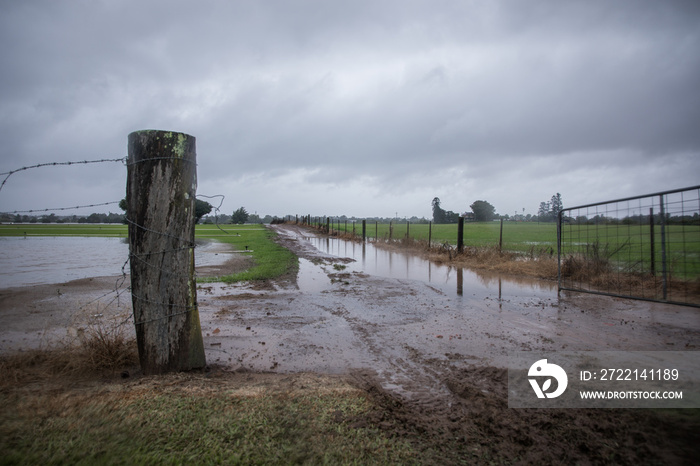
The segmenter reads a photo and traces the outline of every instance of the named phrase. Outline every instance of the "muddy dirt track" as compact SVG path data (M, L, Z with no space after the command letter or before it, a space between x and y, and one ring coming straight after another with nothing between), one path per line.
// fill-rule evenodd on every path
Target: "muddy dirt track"
M697 350L700 346L700 313L695 309L588 295L558 294L551 284L532 282L536 292L523 291L504 299L465 288L461 296L422 281L382 277L345 269L348 259L319 252L307 239L311 232L292 225L276 226L282 244L315 266L312 277L322 285L301 290L292 276L274 283L201 285L198 290L199 307L208 363L239 372L308 372L344 374L365 390L382 406L373 419L357 421L372 422L399 435L420 435L446 446L445 462L450 463L457 460L536 463L694 464L700 459L698 417L646 410L546 410L508 409L507 404L507 357L512 351L635 350ZM75 332L86 320L120 318L130 314L128 293L115 300L115 293L109 294L110 307L84 306L115 288L115 278L98 278L57 285L0 290L0 307L3 323L0 339L4 350L42 345ZM69 315L56 309L81 309L80 313ZM244 267L233 260L226 267Z

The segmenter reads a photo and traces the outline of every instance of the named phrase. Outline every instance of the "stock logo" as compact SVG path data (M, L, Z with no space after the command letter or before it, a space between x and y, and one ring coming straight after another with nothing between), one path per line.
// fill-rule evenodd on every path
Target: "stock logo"
M555 398L561 395L566 389L568 382L568 378L566 373L559 365L547 363L547 359L542 359L535 362L530 368L528 372L528 377L536 377L528 379L538 398ZM557 381L556 389L550 393L549 390L552 389L552 378ZM538 378L544 379L542 385L539 384Z

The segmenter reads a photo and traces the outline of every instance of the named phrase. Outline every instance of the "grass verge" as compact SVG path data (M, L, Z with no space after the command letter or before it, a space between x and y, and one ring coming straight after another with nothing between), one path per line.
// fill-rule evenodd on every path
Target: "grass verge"
M302 464L361 464L412 463L417 454L409 442L393 437L373 426L357 421L376 408L364 392L337 378L319 375L234 374L215 370L209 373L174 374L126 379L97 377L56 376L50 368L49 356L42 361L32 358L34 368L44 367L45 376L17 383L3 380L0 389L0 464ZM15 358L13 362L0 358L3 368L30 361Z
M294 273L298 270L298 261L297 256L274 241L275 233L271 230L261 225L226 226L221 228L213 225L199 225L196 230L196 237L201 238L211 238L223 243L232 245L237 251L248 251L254 262L254 266L247 270L237 273L220 277L216 277L197 279L201 283L220 281L228 283L242 281L251 281L277 278Z

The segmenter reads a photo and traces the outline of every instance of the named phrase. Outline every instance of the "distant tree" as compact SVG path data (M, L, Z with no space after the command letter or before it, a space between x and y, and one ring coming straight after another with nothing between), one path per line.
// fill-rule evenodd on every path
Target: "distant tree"
M495 211L495 207L486 201L480 200L476 200L470 207L474 213L474 217L476 221L491 221L496 215Z
M563 209L563 204L560 193L556 193L556 194L552 196L549 202L541 202L539 207L537 216L539 221L557 221L558 215Z
M563 205L560 192L552 196L550 203L550 215L552 216L552 220L556 220L559 214L563 209Z
M454 223L458 223L459 221L459 214L455 212L451 211L446 211L444 214L444 223L452 224Z
M446 213L440 206L440 198L436 197L432 200L433 220L434 224L439 224L446 223Z
M207 202L195 198L195 224L199 222L203 216L211 212L213 206Z
M231 216L224 214L218 214L213 220L215 221L212 223L225 224L232 223L231 218ZM211 216L208 217L211 218Z
M242 224L247 222L249 217L249 215L244 207L240 207L240 208L233 212L233 214L231 218L231 223L236 224Z

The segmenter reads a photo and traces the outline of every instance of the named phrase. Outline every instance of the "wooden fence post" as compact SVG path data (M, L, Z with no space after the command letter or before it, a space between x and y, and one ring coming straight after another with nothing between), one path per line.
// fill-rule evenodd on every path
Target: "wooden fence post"
M503 251L502 250L503 234L503 218L501 218L500 221L500 225L499 244L499 252Z
M196 187L196 161L195 138L182 133L147 130L130 133L128 139L127 186L126 193L130 254L131 290L137 342L141 367L145 374L201 368L206 365L197 301L194 274L194 214Z
M460 216L458 222L458 230L457 247L458 253L462 253L463 252L464 242L463 236L464 226L464 217Z
M362 223L362 239L363 243L365 242L366 238L366 220L363 220Z

